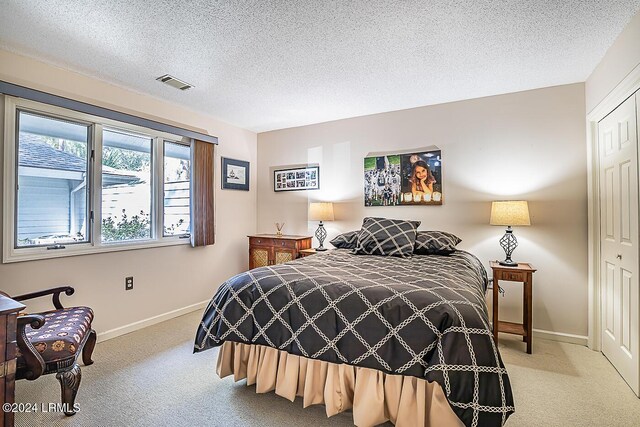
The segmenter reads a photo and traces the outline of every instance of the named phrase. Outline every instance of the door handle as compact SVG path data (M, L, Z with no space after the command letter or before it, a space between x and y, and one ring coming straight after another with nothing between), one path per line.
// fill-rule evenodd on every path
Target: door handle
M622 259L622 255L621 254L617 254L616 258L620 260Z

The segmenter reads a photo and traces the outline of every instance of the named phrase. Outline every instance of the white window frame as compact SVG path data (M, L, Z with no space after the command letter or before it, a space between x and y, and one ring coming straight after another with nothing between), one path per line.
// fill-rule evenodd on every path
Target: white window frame
M165 143L170 143L184 145L189 147L191 151L190 155L189 188L189 212L190 218L189 225L190 231L192 227L193 214L192 209L193 205L192 201L193 195L192 189L193 187L192 183L193 175L192 171L193 163L193 145L189 142L180 142L170 139L161 139L159 142L157 151L161 151L162 153L159 160L162 164L161 179L162 190L158 193L158 205L161 211L161 216L162 222L157 229L160 237L167 239L180 239L190 241L191 234L187 234L168 236L164 236L164 188L165 180L164 161Z
M3 262L7 263L118 251L189 244L188 235L164 236L163 230L164 218L164 158L164 141L192 146L188 138L147 128L25 99L5 95L4 108L4 177L3 200ZM16 120L18 110L63 119L92 124L90 128L91 137L87 147L87 152L92 154L88 171L90 188L89 211L93 213L93 219L88 218L87 228L91 227L89 242L69 244L63 249L50 250L45 246L16 248L16 189L17 165ZM151 210L150 215L152 226L150 239L131 241L101 242L102 211L102 134L103 128L119 130L152 138L151 159Z

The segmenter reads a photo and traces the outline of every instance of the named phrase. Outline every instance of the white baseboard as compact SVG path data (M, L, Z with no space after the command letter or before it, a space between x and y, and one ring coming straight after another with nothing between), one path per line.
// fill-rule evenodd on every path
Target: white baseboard
M132 323L97 334L97 342L105 341L128 333L133 332L152 325L198 310L204 309L206 307L210 300L200 302L178 309Z
M537 329L533 329L533 337L556 341L570 343L580 345L587 346L588 341L588 337L586 336L577 335L550 331Z

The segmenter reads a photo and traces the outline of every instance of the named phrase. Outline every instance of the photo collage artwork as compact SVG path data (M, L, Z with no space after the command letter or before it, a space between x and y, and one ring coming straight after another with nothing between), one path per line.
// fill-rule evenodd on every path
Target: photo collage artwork
M319 189L319 166L312 166L314 167L309 167L293 169L279 170L274 170L274 192L283 191L308 190Z
M440 150L408 154L394 154L364 158L364 206L436 205L441 205L443 201L442 182L442 162Z

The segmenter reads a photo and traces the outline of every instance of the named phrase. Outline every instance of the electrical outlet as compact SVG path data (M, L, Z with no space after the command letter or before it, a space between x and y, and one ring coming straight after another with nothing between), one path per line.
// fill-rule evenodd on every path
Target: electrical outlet
M125 278L125 290L133 290L134 283L133 280L134 279L133 276L130 276Z

